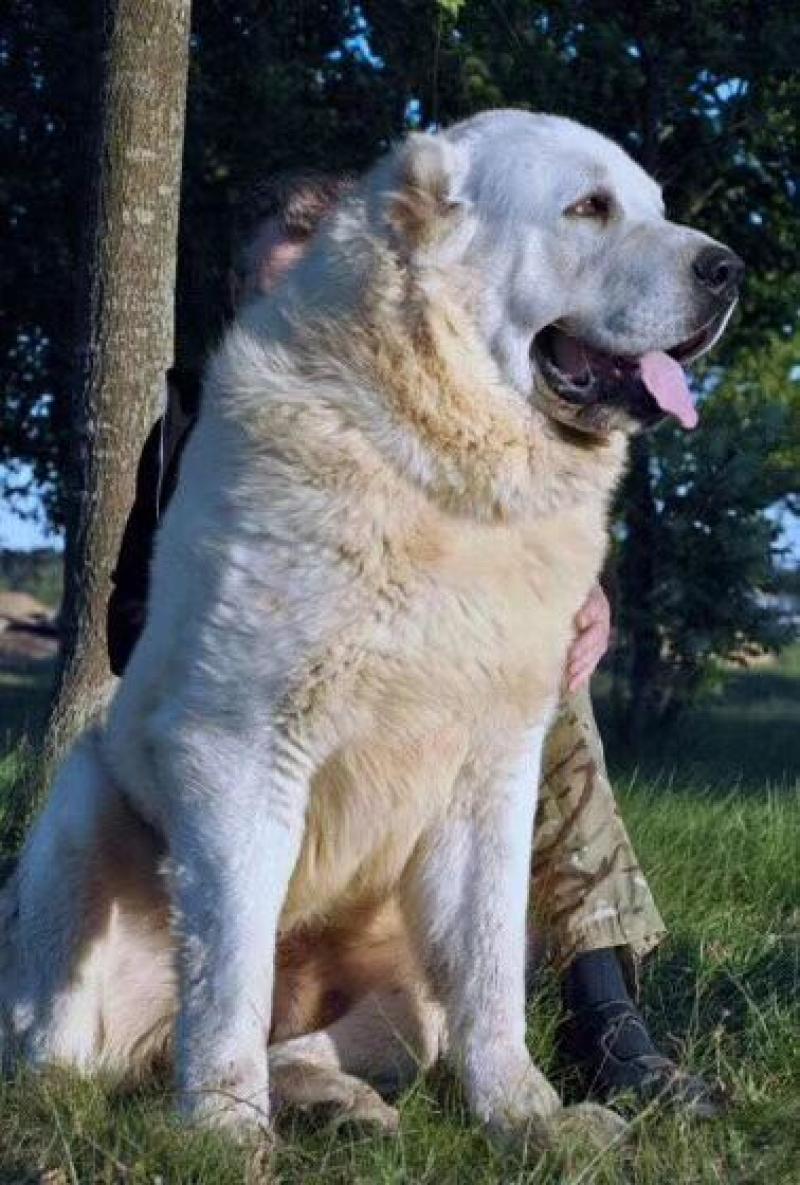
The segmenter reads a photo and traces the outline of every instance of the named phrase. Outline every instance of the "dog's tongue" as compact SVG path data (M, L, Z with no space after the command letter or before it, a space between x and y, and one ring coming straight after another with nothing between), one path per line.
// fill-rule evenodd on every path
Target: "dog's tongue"
M692 429L698 424L698 414L689 390L685 374L680 364L669 355L661 351L651 351L640 358L640 371L642 380L662 410L675 416L684 428Z

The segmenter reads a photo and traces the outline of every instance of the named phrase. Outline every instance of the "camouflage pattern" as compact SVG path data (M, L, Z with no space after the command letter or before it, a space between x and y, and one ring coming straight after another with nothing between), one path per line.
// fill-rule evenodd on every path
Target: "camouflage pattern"
M533 861L531 895L535 905L536 923L544 929L548 953L556 966L563 969L577 953L610 946L627 947L636 964L663 939L665 928L618 811L606 768L603 750L588 690L583 690L563 700L545 743Z

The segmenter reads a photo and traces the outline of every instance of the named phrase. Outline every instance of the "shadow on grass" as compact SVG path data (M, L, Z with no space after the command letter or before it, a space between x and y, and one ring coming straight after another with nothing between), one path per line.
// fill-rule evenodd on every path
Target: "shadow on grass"
M762 794L765 788L786 789L800 781L800 677L790 670L752 670L730 676L719 693L700 704L673 729L653 738L646 752L633 757L614 736L608 699L602 689L595 699L598 722L607 744L607 754L613 775L627 780L635 773L646 780L727 795L734 791Z
M768 950L762 951L744 966L735 962L721 964L711 969L704 951L699 947L675 940L669 942L664 952L655 956L646 975L644 994L648 1017L659 1036L682 1041L691 1030L706 1035L722 1024L729 1035L743 1035L753 1017L777 1010L795 1011L800 999L800 929L792 934L776 935Z

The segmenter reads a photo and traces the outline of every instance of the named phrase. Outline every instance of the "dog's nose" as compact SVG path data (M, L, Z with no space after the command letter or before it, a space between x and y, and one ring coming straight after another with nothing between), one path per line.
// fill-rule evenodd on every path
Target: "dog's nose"
M724 247L710 246L702 249L692 263L692 271L698 283L715 295L733 297L737 291L745 271L745 264L735 253Z

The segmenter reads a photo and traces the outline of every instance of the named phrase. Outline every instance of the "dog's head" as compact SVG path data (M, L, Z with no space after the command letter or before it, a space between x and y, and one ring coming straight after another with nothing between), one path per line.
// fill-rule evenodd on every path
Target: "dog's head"
M563 118L513 111L487 112L438 134L412 137L394 161L401 180L394 190L390 219L397 242L419 266L462 266L479 279L476 300L478 320L487 345L507 382L548 416L588 433L603 436L616 427L629 432L672 414L689 428L697 419L682 367L703 354L721 335L735 305L744 267L733 251L695 230L666 220L659 186L616 145L594 131Z

